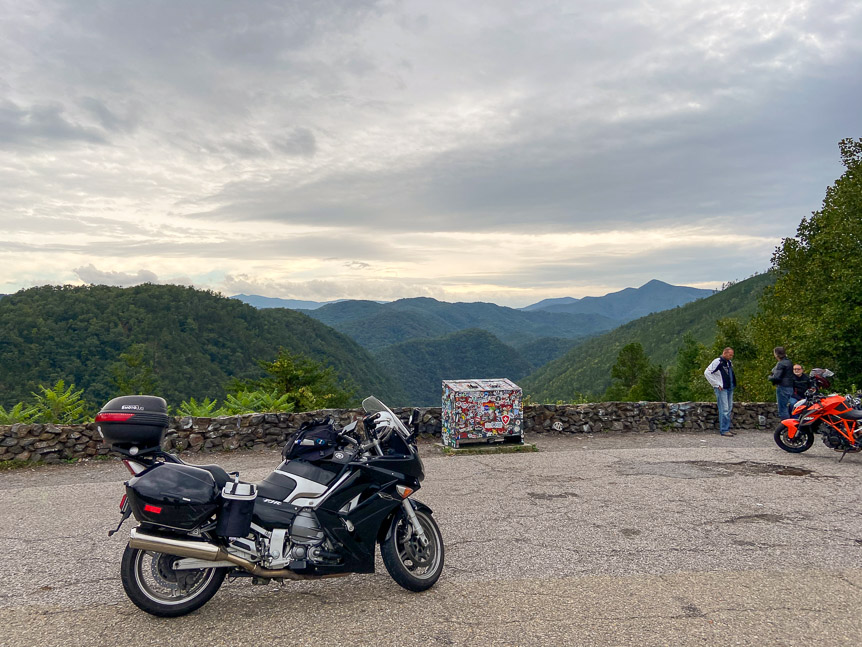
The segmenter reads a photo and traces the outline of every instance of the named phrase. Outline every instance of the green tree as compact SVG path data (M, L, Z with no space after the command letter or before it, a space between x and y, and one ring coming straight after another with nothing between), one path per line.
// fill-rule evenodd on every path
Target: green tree
M778 275L774 286L766 290L761 300L759 313L753 322L755 338L760 351L759 370L764 376L774 363L771 353L773 346L785 346L791 359L809 368L813 366L827 367L835 371L838 384L846 387L853 383L862 383L862 251L862 139L844 139L839 144L840 156L846 170L827 191L821 210L801 220L795 237L784 239L772 256L772 270Z
M605 400L614 401L625 401L632 400L634 396L639 395L638 390L643 390L643 384L641 389L635 390L636 385L644 379L650 367L650 361L643 348L639 342L633 342L626 345L621 349L611 370L612 383L605 394Z
M650 363L645 368L640 375L636 383L629 392L627 399L631 401L652 401L663 402L668 400L669 382L669 375L667 370L665 370L661 364L654 364Z
M738 400L767 401L773 397L765 372L761 368L761 352L754 340L751 325L734 318L723 318L716 322L718 330L710 352L702 357L703 369L727 347L734 348L733 366L737 384L734 398ZM707 392L712 393L711 387Z
M119 354L119 360L111 366L111 372L114 384L119 395L126 395L154 393L158 390L157 381L153 372L152 360L147 357L147 346L140 343L130 345L126 352Z
M626 389L631 389L638 381L641 375L649 365L650 361L645 352L642 345L638 342L633 342L623 347L619 353L616 362L612 368L611 375L613 379L618 380Z
M256 392L271 394L285 406L289 403L295 410L304 411L325 408L337 408L350 406L354 399L354 392L352 388L339 384L334 369L323 365L300 353L292 353L280 347L277 357L272 361L258 361L259 366L266 372L266 376L257 380L235 381L232 390L236 397L241 393Z
M706 347L698 342L691 333L686 333L683 338L683 342L677 354L675 363L670 372L669 387L669 399L674 402L695 401L703 400L713 393L703 377L703 370L706 365L703 358L707 352Z

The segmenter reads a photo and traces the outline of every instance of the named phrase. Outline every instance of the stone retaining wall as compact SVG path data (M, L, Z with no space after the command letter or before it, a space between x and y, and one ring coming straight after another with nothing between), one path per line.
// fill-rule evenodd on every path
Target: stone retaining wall
M701 431L716 432L717 426L717 403L608 402L574 405L528 405L524 412L524 428L528 434L570 434L612 432ZM177 453L193 453L282 447L290 435L305 421L331 415L339 427L361 416L361 410L323 410L318 412L257 414L217 418L172 418L162 448ZM52 463L107 454L94 423L65 426L46 424L18 424L0 427L0 461L14 460ZM778 423L775 403L734 403L733 427L745 429L773 429ZM421 408L420 433L439 437L441 432L441 408ZM406 421L412 408L398 408L394 411Z

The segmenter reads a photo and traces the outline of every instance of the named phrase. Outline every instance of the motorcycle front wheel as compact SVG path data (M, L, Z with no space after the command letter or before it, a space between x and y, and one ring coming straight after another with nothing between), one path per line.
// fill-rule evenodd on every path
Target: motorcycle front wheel
M227 569L223 568L209 568L189 570L174 570L173 565L180 557L132 548L127 546L124 552L121 564L121 580L127 596L139 608L152 615L162 617L175 617L184 615L196 610L202 606L215 595L225 578Z
M784 424L779 424L774 433L774 439L777 445L785 451L792 453L801 453L806 451L812 446L814 439L814 433L809 429L799 428L793 439L790 439L788 434L789 430Z
M417 509L415 513L429 543L424 547L415 534L406 514L402 511L393 518L391 531L381 543L380 548L384 564L391 577L403 588L416 592L427 590L436 583L441 574L444 562L444 549L442 536L438 527L431 515Z

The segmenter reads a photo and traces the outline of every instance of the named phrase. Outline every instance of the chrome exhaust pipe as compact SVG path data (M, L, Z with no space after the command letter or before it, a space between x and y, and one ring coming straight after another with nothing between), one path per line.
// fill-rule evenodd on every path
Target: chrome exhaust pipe
M167 554L182 557L194 558L209 561L219 561L225 558L219 554L226 551L217 546L206 542L182 540L152 535L141 532L139 528L133 528L130 533L129 546L136 549Z
M265 578L277 578L295 580L319 579L344 576L349 573L343 573L320 575L305 575L296 573L288 569L265 569L250 561L231 554L223 548L204 541L192 541L165 537L141 532L139 528L133 528L130 533L129 546L136 549L215 562L222 561L228 561L258 577Z

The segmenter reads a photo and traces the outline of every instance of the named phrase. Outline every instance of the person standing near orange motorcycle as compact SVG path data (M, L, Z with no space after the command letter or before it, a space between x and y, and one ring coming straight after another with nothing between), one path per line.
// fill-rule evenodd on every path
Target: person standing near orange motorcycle
M812 387L812 382L811 377L804 373L802 365L794 364L793 369L793 390L789 404L789 408L792 413L796 403L805 398L806 391Z
M777 363L773 369L768 379L776 388L776 398L779 416L783 420L792 417L790 410L790 401L793 394L794 379L793 364L787 357L785 348L780 346L774 348L774 353Z
M733 405L733 391L736 386L736 378L733 370L732 359L735 351L730 347L726 347L720 356L711 362L704 372L704 376L713 388L717 398L719 418L719 431L722 436L730 437L736 434L730 430L731 422L731 413Z

